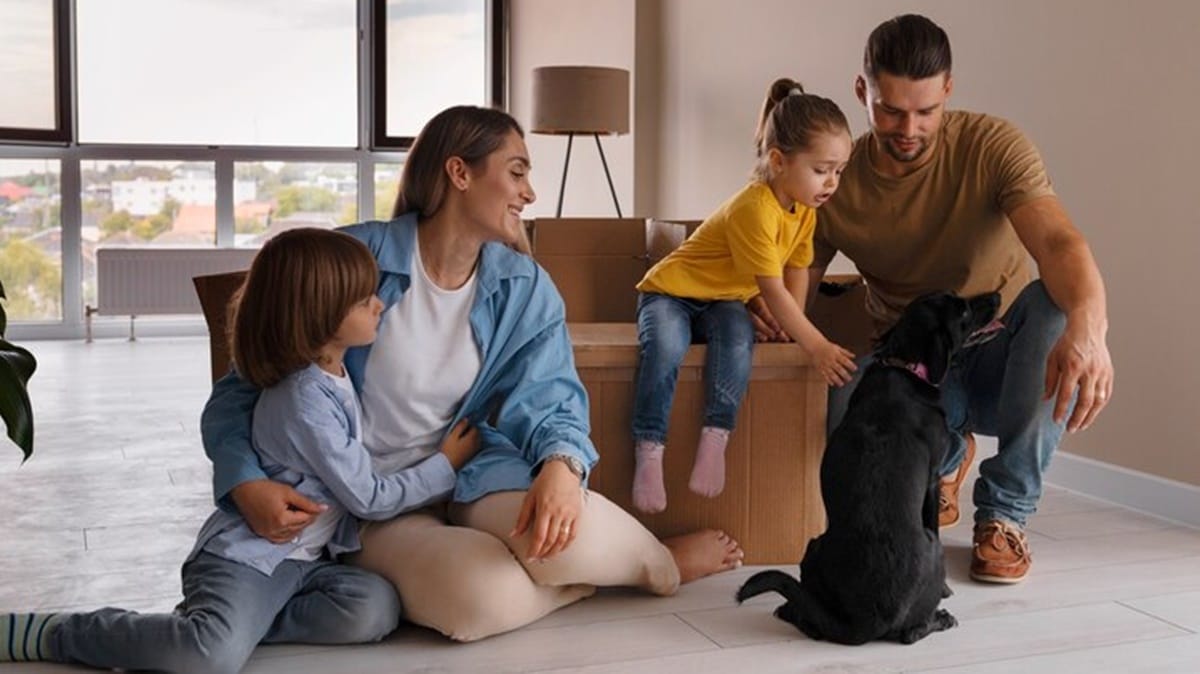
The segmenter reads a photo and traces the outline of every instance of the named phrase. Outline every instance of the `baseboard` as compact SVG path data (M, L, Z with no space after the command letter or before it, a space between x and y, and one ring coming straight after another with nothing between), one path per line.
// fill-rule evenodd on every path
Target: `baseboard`
M1045 478L1048 483L1193 527L1200 528L1200 487L1080 456L1064 452L1056 452Z

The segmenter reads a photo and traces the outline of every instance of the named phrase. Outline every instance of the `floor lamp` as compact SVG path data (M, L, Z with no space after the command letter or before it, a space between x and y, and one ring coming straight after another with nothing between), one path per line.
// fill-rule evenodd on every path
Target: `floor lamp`
M590 66L548 66L533 69L533 121L530 132L542 134L569 135L556 211L556 217L561 217L566 180L574 136L591 134L595 139L618 217L622 216L615 189L600 140L600 135L624 134L629 132L629 71L617 68Z

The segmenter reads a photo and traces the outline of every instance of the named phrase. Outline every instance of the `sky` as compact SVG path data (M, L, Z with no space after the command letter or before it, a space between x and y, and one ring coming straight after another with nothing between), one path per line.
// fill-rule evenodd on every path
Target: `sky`
M77 0L78 124L80 141L202 145L284 145L350 147L357 145L357 91L356 0ZM391 0L388 5L389 134L412 136L435 111L455 103L485 104L484 0ZM53 119L50 42L51 0L5 0L0 5L0 81L12 84L0 115L0 126L39 126Z

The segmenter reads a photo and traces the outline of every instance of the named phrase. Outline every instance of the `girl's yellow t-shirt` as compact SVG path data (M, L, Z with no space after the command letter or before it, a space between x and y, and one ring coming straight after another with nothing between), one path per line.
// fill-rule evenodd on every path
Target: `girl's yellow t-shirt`
M757 180L749 184L719 207L684 243L649 270L637 287L640 292L663 294L706 301L733 300L747 301L759 293L755 276L781 277L785 266L806 269L813 260L813 237L816 221L815 209L796 202L793 213L784 209L767 184Z

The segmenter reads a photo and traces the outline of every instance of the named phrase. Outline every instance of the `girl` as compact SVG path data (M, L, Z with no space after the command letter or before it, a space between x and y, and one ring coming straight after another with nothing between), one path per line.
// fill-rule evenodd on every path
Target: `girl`
M393 586L378 575L334 561L339 554L359 550L356 518L386 519L444 497L453 489L456 470L475 454L477 432L460 423L435 455L412 467L382 475L373 472L370 458L360 441L362 424L358 399L341 363L347 348L369 344L375 337L382 304L374 292L379 271L367 246L346 234L316 229L294 229L268 240L256 257L233 308L231 350L238 374L263 390L254 409L251 442L266 474L325 506L311 526L289 541L276 544L255 535L236 511L218 510L206 521L182 570L184 601L170 614L143 614L112 608L81 614L11 614L0 617L1 660L52 660L112 668L199 672L238 672L259 642L354 643L380 640L397 626L402 608Z
M693 340L707 343L705 420L688 485L693 492L711 498L721 493L724 485L724 451L749 379L755 333L744 303L760 293L786 335L807 350L826 382L840 386L854 369L852 353L826 339L803 314L817 208L833 195L850 154L851 140L847 120L833 101L805 93L798 82L785 78L773 82L764 102L755 139L758 160L752 182L720 206L687 241L651 269L639 284L638 325L640 348L633 423L636 459L633 493L634 506L645 512L661 512L667 505L661 464L679 365Z

